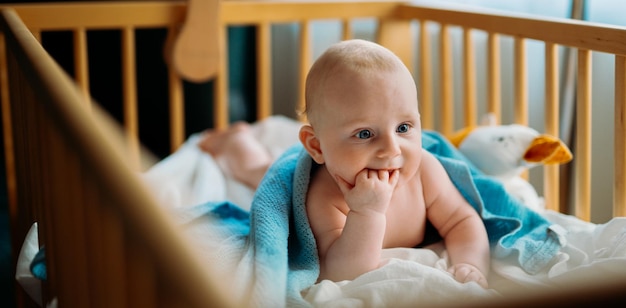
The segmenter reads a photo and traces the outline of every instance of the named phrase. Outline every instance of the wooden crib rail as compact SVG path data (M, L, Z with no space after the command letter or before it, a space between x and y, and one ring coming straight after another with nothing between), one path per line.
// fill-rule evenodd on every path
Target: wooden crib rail
M90 112L87 106L87 98L46 52L20 20L15 10L3 9L0 14L1 40L7 51L2 54L2 66L8 66L7 75L1 78L10 88L3 88L3 95L8 96L10 103L3 100L3 113L11 112L12 149L15 154L15 176L20 215L29 210L39 224L40 243L45 246L48 278L46 285L44 303L56 297L61 307L92 307L178 306L201 307L230 305L225 299L226 291L216 286L205 266L201 264L163 210L152 198L130 166L123 150L126 146L116 134L117 130L103 117L96 107Z
M575 149L575 164L576 180L574 186L574 214L585 220L591 220L591 134L592 52L602 52L615 55L615 85L614 106L615 110L614 145L614 199L613 210L614 216L626 216L626 146L624 140L626 129L624 122L626 98L624 91L626 44L626 27L608 25L557 18L542 17L463 6L419 1L401 5L394 17L418 20L421 26L420 45L421 56L420 87L421 92L420 103L427 120L433 109L431 78L432 74L428 36L424 30L429 22L440 24L440 45L441 61L439 66L440 74L440 103L442 110L440 122L442 132L447 133L454 131L452 79L449 68L452 64L451 43L448 33L450 27L457 26L463 29L464 67L464 93L463 98L466 115L463 126L476 124L476 88L473 48L471 44L471 31L478 30L486 32L488 36L487 57L487 91L488 95L487 110L501 117L500 53L499 42L501 35L514 37L514 108L515 123L528 125L528 98L526 40L544 41L546 66L545 75L545 133L559 136L558 57L556 47L560 45L577 49L578 67L576 106L577 111ZM546 166L544 170L544 196L550 209L559 210L559 172L557 166ZM432 122L425 122L425 126L431 126Z

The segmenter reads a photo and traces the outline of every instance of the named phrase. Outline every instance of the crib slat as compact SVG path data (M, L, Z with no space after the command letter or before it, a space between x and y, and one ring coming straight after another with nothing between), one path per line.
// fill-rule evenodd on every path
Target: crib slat
M615 55L615 92L614 141L614 187L613 216L626 216L626 57L622 55Z
M73 33L74 41L74 55L75 77L76 81L86 97L89 97L89 80L87 54L87 36L86 31L84 27L79 27L81 28L74 29Z
M184 97L182 80L175 69L171 68L171 55L178 31L178 25L169 25L167 29L167 33L164 45L164 60L169 66L167 71L168 73L167 79L168 87L168 106L170 126L170 149L172 153L175 152L184 141L185 135L184 102L183 104Z
M260 120L270 116L272 113L272 95L271 48L271 25L268 23L262 23L257 26L257 92L257 119Z
M419 84L418 91L420 95L420 105L422 117L421 118L422 127L425 129L434 129L434 119L432 85L432 80L431 51L430 36L428 28L429 23L425 20L420 20L419 50L420 56Z
M172 154L184 142L185 134L184 124L185 126L183 96L184 98L182 80L174 69L169 69L168 72L169 105L170 134L170 146Z
M376 41L390 50L399 57L404 64L413 75L414 65L413 61L414 53L411 45L406 43L412 39L412 34L410 21L406 20L386 19L380 19L377 31Z
M16 177L13 132L13 123L11 115L11 106L9 94L8 66L6 44L4 34L0 31L0 96L4 150L5 175L7 194L7 202L10 215L10 219L12 242L12 251L16 251L21 247L19 243L21 236L17 234L17 222L16 222L18 211Z
M591 209L590 205L591 191L591 109L591 65L591 51L578 49L578 78L576 108L576 121L577 125L576 134L576 159L575 170L576 174L575 181L575 215L581 219L589 222L591 218Z
M528 125L528 86L527 59L525 38L516 37L514 41L515 57L514 71L515 77L515 90L514 88L515 96L514 111L515 123L523 125Z
M107 295L103 307L124 307L128 297L133 295L127 293L130 287L127 279L121 280L121 278L127 278L125 274L126 268L125 255L123 250L124 244L124 237L122 224L111 207L101 206L108 202L99 201L100 206L96 209L100 217L101 225L100 233L101 235L100 241L102 256L100 257L106 260L107 268L102 269L104 274L100 278L104 287L102 292ZM104 196L100 194L100 200L106 200L109 196Z
M38 239L40 248L46 246L46 254L50 254L46 243L49 243L49 230L52 229L42 222L50 222L51 211L54 207L51 204L51 191L53 188L45 184L54 180L50 171L50 156L38 154L39 161L39 172L36 176L40 179L40 185L37 189L37 195L38 199L35 208L34 218L37 223L38 229ZM37 139L35 142L39 148L32 150L40 153L47 152L51 139L46 137L49 133L49 129L45 124L45 114L39 110L36 115L36 119ZM41 283L43 291L42 294L42 303L46 299L52 298L48 281ZM54 275L52 271L47 271L49 275ZM53 257L50 262L55 262Z
M464 107L465 114L463 127L465 127L477 124L476 82L476 75L475 54L472 36L472 28L463 28L463 63L464 71L463 75L464 83Z
M97 204L100 199L96 188L92 185L86 185L83 187L84 205L84 221L90 223L86 223L85 228L86 243L88 243L88 249L86 250L87 260L88 275L86 283L89 284L90 296L92 304L106 303L106 297L100 292L94 290L103 290L105 287L102 278L106 276L106 271L109 270L109 266L104 266L107 261L103 258L102 231L101 214L97 211L97 207L92 205ZM89 243L99 243L96 245L89 245Z
M490 31L488 35L487 58L487 68L488 72L487 76L488 94L488 112L494 114L496 119L496 124L500 123L501 115L501 91L500 62L500 58L499 35Z
M555 136L559 136L559 86L558 63L558 51L555 43L545 43L545 107L545 133ZM546 208L550 210L560 211L559 178L559 165L544 165L544 196Z
M145 261L147 257L142 249L136 245L132 245L126 244L125 249L128 263L127 270L128 284L135 287L133 294L129 294L127 303L128 307L158 307L157 296L156 296L158 280L156 276L154 268L152 264Z
M55 247L51 247L53 245L52 227L50 223L54 206L52 206L51 188L50 185L42 185L42 189L39 193L43 199L39 213L39 217L35 218L38 224L38 236L40 248L45 246L46 252L46 261L50 264L55 264L56 260ZM40 157L42 160L42 168L40 176L45 184L55 180L51 170L51 159L47 154ZM45 149L50 148L51 138L47 137L51 133L49 129L43 125L39 125L39 144ZM49 280L43 283L44 291L42 295L42 300L46 300L56 296L56 288ZM47 271L48 278L56 276L56 268L48 266ZM40 111L38 122L42 124L46 122L44 113Z
M515 123L527 126L528 124L528 98L527 63L526 46L524 38L515 37L514 42L514 107L513 105L514 112L514 121ZM529 175L528 170L524 170L520 175L523 179L528 180Z
M298 111L302 111L305 110L305 96L306 78L312 61L311 57L311 40L310 21L306 20L300 23L300 39L299 43L300 47L299 56L299 96L297 108ZM300 121L306 121L306 119L302 118L302 114L299 112L301 116Z
M342 22L342 39L344 40L348 40L352 38L352 24L350 19L344 19Z
M83 204L85 204L85 222L89 222L85 228L87 247L86 255L88 256L88 281L90 285L91 301L94 305L100 305L104 307L125 307L128 287L125 287L129 280L124 274L125 266L123 261L124 257L119 248L124 242L120 223L116 220L111 207L106 205L110 203L108 196L102 194L93 180L86 180L83 191ZM86 174L87 179L90 174Z
M51 133L49 137L51 141L46 153L54 163L50 167L55 180L47 184L52 186L50 190L51 203L49 204L52 208L49 222L56 227L54 234L57 255L56 259L58 270L57 275L61 282L58 286L59 306L78 307L85 307L90 306L88 282L87 276L88 270L86 263L85 245L83 224L77 224L73 222L84 220L80 191L72 191L71 187L81 187L84 183L77 163L78 159L74 153L70 151L54 126L49 125L48 129Z
M218 129L223 129L227 127L229 123L228 94L228 77L229 79L228 70L228 53L225 51L228 50L227 35L227 27L220 24L218 32L218 43L221 49L219 52L222 58L218 66L218 73L215 79L215 94L214 101L215 99L214 112L214 127Z
M139 163L139 135L138 122L137 99L136 86L137 88L136 75L135 44L135 35L133 27L126 27L122 29L122 61L123 83L123 97L124 113L124 125L126 130L131 157L137 166Z
M452 58L451 41L449 31L449 26L446 24L442 24L440 31L440 80L441 86L440 90L441 110L441 124L440 131L445 135L451 135L454 129L454 117L453 94L453 81Z

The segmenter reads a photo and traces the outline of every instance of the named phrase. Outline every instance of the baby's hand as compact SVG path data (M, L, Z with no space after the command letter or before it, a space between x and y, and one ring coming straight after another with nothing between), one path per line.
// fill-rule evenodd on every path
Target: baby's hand
M484 288L488 287L487 279L480 270L474 266L469 264L463 263L459 263L461 264L456 264L447 269L449 273L451 273L456 280L463 283L474 281Z
M381 213L385 213L389 204L392 195L399 178L399 170L394 170L390 171L386 170L380 170L364 169L356 175L354 186L338 177L338 184L351 211L373 210Z

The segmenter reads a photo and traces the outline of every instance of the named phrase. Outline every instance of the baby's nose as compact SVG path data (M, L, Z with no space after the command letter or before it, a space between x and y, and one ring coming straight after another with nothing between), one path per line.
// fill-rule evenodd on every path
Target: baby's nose
M386 136L382 138L381 137L381 142L379 152L379 156L382 157L394 157L400 155L401 152L397 138L395 135L391 135L393 136Z

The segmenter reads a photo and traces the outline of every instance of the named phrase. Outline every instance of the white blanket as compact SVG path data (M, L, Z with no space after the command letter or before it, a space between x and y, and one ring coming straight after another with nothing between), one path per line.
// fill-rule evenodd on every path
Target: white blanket
M515 262L504 259L492 259L492 272L489 279L490 289L484 289L474 283L461 284L457 282L445 270L448 258L441 243L422 249L390 249L383 251L388 262L380 268L350 281L335 282L323 281L312 286L304 296L313 306L336 307L365 307L404 306L417 303L447 303L452 297L456 300L472 300L490 297L500 297L520 290L547 289L566 285L574 280L600 276L610 273L626 274L626 218L614 218L606 224L594 224L582 221L572 216L547 211L543 214L550 220L567 230L564 240L566 244L547 269L535 275L526 274ZM158 198L167 205L176 207L197 205L209 201L229 200L245 209L249 208L254 193L244 185L224 175L216 162L196 146L199 136L192 136L178 151L151 168L144 175L147 182L154 187ZM275 157L288 147L296 142L300 123L278 116L253 124L253 132Z

